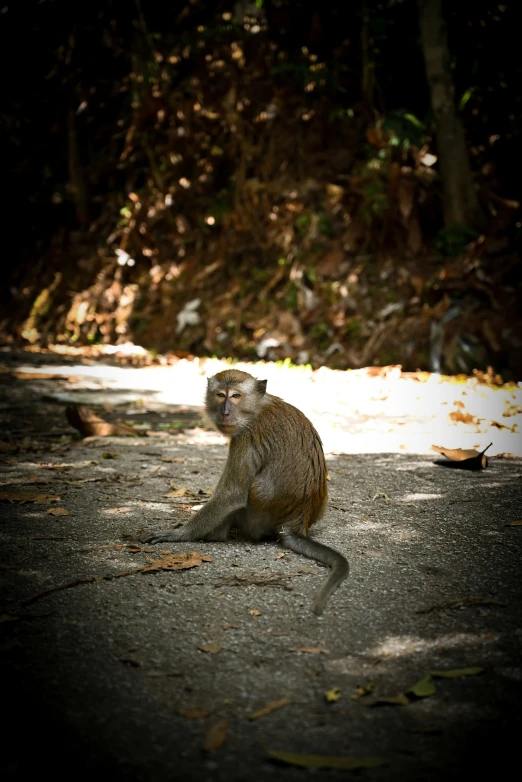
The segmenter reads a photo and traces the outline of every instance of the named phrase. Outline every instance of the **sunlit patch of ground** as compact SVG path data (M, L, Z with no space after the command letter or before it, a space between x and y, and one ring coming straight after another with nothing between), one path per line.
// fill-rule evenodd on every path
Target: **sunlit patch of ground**
M487 455L509 454L522 457L522 383L498 385L481 381L478 377L458 378L423 372L402 373L400 367L370 368L351 371L342 371L325 368L313 371L308 367L292 367L271 363L259 362L255 364L235 363L234 367L268 379L269 392L279 396L303 410L315 423L323 439L325 450L330 453L429 453L433 444L448 448L476 448L480 450L492 443ZM42 354L16 369L17 378L46 381L46 393L64 402L91 405L121 405L142 412L164 410L174 405L202 406L207 377L232 365L215 359L166 359L161 357L142 366L105 364L101 355L94 356L91 349L88 363L50 364ZM221 438L200 430L192 430L178 436L191 441L219 442ZM85 351L75 349L74 354L83 359ZM134 348L141 358L143 349Z

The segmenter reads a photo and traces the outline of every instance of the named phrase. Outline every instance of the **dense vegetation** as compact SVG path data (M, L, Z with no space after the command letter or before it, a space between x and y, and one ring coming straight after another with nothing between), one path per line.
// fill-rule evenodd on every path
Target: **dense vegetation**
M0 326L3 342L89 344L132 340L154 350L256 358L282 358L341 367L400 362L405 367L467 372L492 366L506 377L522 377L522 346L516 334L521 297L520 265L521 231L518 177L522 66L518 49L517 4L479 1L443 4L438 0L256 0L187 0L177 2L37 0L3 9L4 54L10 100L3 115L8 225L17 249L6 258ZM465 146L448 143L443 111L453 112ZM425 70L426 52L439 52L440 74ZM459 201L459 184L468 182L466 199Z

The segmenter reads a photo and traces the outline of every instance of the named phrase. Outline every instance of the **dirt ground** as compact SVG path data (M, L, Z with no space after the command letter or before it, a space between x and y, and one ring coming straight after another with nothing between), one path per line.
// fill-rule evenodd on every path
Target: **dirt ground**
M200 407L205 375L216 367L186 363L172 372L160 393L153 371L122 368L119 382L103 379L102 363L2 352L0 487L2 526L0 635L6 778L17 781L50 774L54 780L92 778L95 773L133 782L183 780L292 782L309 778L335 780L352 773L370 782L394 780L456 780L479 771L500 778L519 757L522 662L522 460L501 455L521 453L519 429L506 419L505 441L492 409L487 427L473 429L468 418L455 430L440 428L449 408L477 416L469 387L466 410L448 399L408 401L409 385L396 378L351 376L349 390L339 372L310 377L273 373L276 391L311 415L324 439L331 479L329 510L313 535L347 555L352 572L319 619L310 612L312 598L326 574L318 565L269 543L202 543L149 546L138 543L143 534L186 518L216 484L226 457L226 442L203 423ZM140 436L81 437L67 422L64 406L72 401L92 405L106 421L123 420L137 428ZM449 447L487 444L494 439L487 470L444 469L428 446L436 438ZM164 552L200 554L186 563Z

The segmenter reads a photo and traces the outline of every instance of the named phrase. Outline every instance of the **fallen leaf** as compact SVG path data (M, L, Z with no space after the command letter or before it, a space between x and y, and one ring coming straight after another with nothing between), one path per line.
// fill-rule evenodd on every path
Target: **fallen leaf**
M253 616L258 616L262 615L262 612L256 609L252 609L248 612Z
M377 684L377 680L373 680L364 685L357 687L356 691L350 696L352 700L357 700L367 695L372 693L375 688Z
M30 502L34 502L38 504L48 504L52 502L60 502L61 497L52 495L18 492L0 492L0 501L18 502L22 503Z
M338 701L341 695L341 690L339 687L335 687L323 693L327 702L334 702Z
M209 711L202 709L187 709L183 710L180 710L179 714L185 718L189 720L200 719L206 718L210 713Z
M469 413L461 410L456 410L449 412L448 417L453 421L471 425L477 425L479 420Z
M412 693L415 697L420 698L429 697L435 694L436 688L429 673L428 673L411 687L406 690L404 694Z
M19 620L20 617L18 616L6 614L2 614L1 616L0 614L0 623L2 623Z
M473 449L447 449L443 447L435 445L431 445L432 450L443 455L449 460L448 462L440 461L435 462L437 465L454 467L462 469L475 470L486 469L488 460L484 453L491 447L491 443L480 452Z
M187 496L185 495L192 493L186 488L182 487L167 493L163 495L163 497L168 498L180 497Z
M173 463L186 463L187 459L186 458L178 457L168 457L162 456L160 460L164 462Z
M174 554L167 550L160 559L155 560L147 556L150 565L140 568L138 572L149 572L159 570L180 570L200 566L202 562L211 562L212 558L206 555L201 555L197 552L184 553Z
M104 452L101 454L101 458L108 460L118 460L123 458L120 454L112 452Z
M93 576L77 579L42 591L23 601L23 605L27 605L54 592L74 587L81 584L97 582L105 580L109 580L139 573L151 572L163 570L175 570L186 569L198 566L203 562L211 562L212 558L207 555L201 555L196 552L186 553L182 553L175 555L168 551L159 559L153 560L147 556L149 564L142 567L103 576Z
M131 426L122 422L112 424L97 416L93 409L83 406L76 406L72 405L66 407L66 416L69 423L72 427L76 429L84 436L97 436L101 437L115 435L130 435L135 436L139 433Z
M215 724L210 728L205 737L203 743L203 750L208 751L212 751L221 747L226 740L227 736L227 728L228 726L226 718Z
M522 520L514 520L516 521L512 521L505 524L505 526L522 526Z
M228 629L238 629L242 626L238 623L226 622L223 625L223 629L227 630Z
M368 768L380 766L389 763L385 759L374 756L340 756L312 755L268 750L268 754L275 759L288 764L308 768L326 768L349 769Z
M48 515L59 516L63 516L70 515L68 510L66 508L56 507L52 508L49 508L47 512Z
M222 646L216 643L207 643L198 646L198 649L206 653L217 654L222 648Z
M282 708L290 703L290 699L285 697L278 700L271 701L267 703L264 707L257 711L253 713L249 716L249 720L255 720L259 718L267 715L274 711L278 710Z

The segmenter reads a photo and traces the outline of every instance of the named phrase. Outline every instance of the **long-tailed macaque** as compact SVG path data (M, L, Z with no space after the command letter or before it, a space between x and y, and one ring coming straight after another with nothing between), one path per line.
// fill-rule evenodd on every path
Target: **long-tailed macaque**
M316 614L321 614L330 596L348 574L348 563L340 553L307 537L308 528L322 517L327 501L327 472L321 440L313 425L301 411L277 397L266 393L267 380L258 380L248 373L236 370L225 370L208 379L206 406L208 416L219 431L230 438L229 455L223 472L213 496L188 522L179 528L150 534L144 540L149 543L204 540L226 541L232 528L248 539L277 538L283 546L329 566L332 571L315 598L312 608Z

